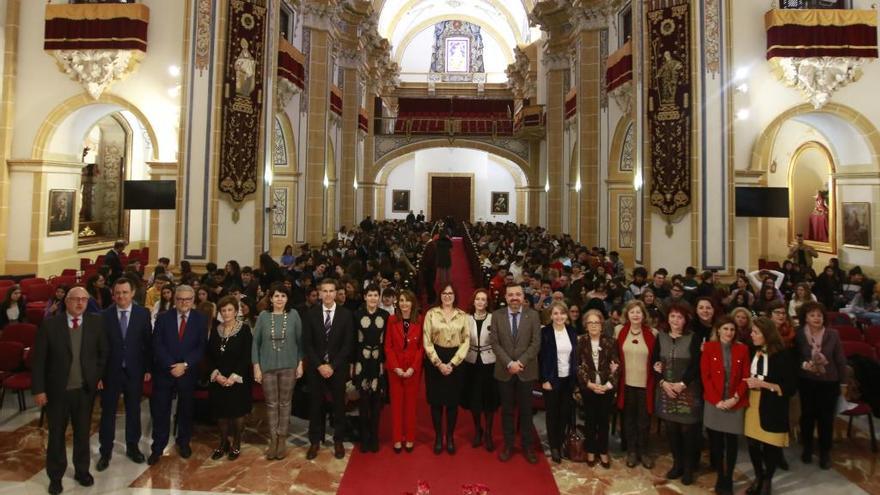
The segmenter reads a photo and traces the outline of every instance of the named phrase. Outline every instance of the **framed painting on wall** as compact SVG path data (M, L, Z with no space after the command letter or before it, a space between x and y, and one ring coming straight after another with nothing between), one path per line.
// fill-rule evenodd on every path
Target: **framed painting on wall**
M854 248L865 249L871 249L871 240L870 203L866 202L846 202L842 203L843 217L843 242L845 246Z
M392 190L392 212L397 213L408 213L410 210L410 190Z
M509 214L509 192L491 192L491 213L494 215L504 215Z
M49 236L68 234L73 232L74 218L73 219L75 200L75 190L57 189L49 191L48 213L49 211L48 232Z

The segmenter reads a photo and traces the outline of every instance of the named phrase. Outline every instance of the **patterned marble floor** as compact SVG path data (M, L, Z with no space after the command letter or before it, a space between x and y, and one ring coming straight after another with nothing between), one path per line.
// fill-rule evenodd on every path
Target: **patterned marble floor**
M117 423L117 445L110 468L101 474L96 471L98 440L94 424L91 445L93 454L92 472L97 483L90 489L81 488L73 480L72 466L64 479L65 493L116 494L180 494L225 493L319 495L336 493L349 456L342 460L333 459L330 448L323 448L315 461L305 461L307 423L298 419L293 419L287 459L269 463L261 456L266 443L262 421L263 413L259 404L248 420L242 455L237 461L212 461L209 457L216 442L212 426L198 424L193 442L193 457L183 461L171 447L157 466L131 463L123 454L124 418L119 415ZM880 494L880 456L871 453L867 438L867 422L856 423L854 440L845 439L845 423L838 421L833 470L822 471L815 465L801 465L796 447L789 448L785 454L791 465L791 471L778 473L774 483L775 493L808 494ZM715 475L707 471L701 472L694 485L686 488L677 481L669 482L662 477L671 464L671 456L662 454L663 442L655 441L658 457L653 470L626 468L616 438L612 440L612 466L610 470L568 462L550 465L562 495L598 494L687 494L712 493ZM44 494L49 483L44 470L46 431L37 426L38 410L33 408L19 414L15 399L8 399L0 412L0 494ZM753 474L744 445L741 449L735 478L737 494L743 492ZM140 448L148 453L150 424L147 402L142 407L145 435ZM539 414L535 422L544 439L543 416ZM376 487L376 495L391 495Z

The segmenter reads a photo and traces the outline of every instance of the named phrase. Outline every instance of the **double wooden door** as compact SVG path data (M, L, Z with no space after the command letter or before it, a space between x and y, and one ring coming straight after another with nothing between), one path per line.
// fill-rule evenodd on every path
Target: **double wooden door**
M471 212L472 176L430 176L429 188L431 192L429 213L431 222L451 216L457 223L464 220L471 221Z

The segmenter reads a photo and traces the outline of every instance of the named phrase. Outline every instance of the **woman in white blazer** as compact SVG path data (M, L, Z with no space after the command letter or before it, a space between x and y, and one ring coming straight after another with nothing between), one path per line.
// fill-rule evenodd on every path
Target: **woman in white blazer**
M485 289L476 289L473 298L473 311L469 316L470 346L465 359L466 365L465 369L466 377L461 404L472 412L475 430L472 447L476 448L483 444L489 452L495 450L492 430L494 415L499 406L497 383L493 375L496 358L490 343L491 323L492 317L489 306L489 292Z

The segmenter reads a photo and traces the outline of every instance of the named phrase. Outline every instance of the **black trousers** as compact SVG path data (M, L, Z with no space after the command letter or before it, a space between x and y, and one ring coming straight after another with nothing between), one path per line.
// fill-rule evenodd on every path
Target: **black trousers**
M383 404L383 398L379 392L360 390L359 412L361 427L361 443L368 445L373 444L378 444L378 436L380 415Z
M610 417L614 403L614 397L613 392L609 391L604 394L597 394L587 389L582 389L582 395L584 404L585 420L585 436L587 452L595 454L607 454L608 452Z
M699 452L698 447L698 439L701 439L701 433L699 429L700 424L685 424L672 421L665 421L670 449L673 456L674 466L684 469L685 472L693 472L695 467L695 452Z
M123 394L125 411L125 437L127 446L136 446L141 438L141 402L143 386L143 375L129 376L124 367L118 377L108 377L104 384L105 386L100 395L101 399L101 414L99 435L100 447L101 456L111 456L115 439L116 417L119 396Z
M719 479L723 479L732 480L733 472L736 464L738 451L738 435L716 431L711 429L707 429L710 443L710 455L712 460L712 464L716 467Z
M756 478L760 480L772 480L783 454L782 448L761 442L755 439L749 438L748 443L749 452Z
M626 386L624 391L623 428L627 444L627 450L640 455L647 452L647 442L650 423L650 418L648 414L646 399L646 388Z
M89 438L90 434L90 422L95 396L82 389L67 390L64 394L50 396L47 405L48 431L48 439L46 469L50 481L61 481L68 465L66 449L66 433L68 424L72 425L73 435L73 462L76 474L85 474L89 472L90 460Z
M177 393L177 408L176 415L177 428L176 443L180 446L189 446L193 430L193 421L195 406L194 394L195 388L195 380L188 372L183 377L171 379L164 377L154 378L154 388L150 403L153 426L151 452L161 455L169 441L171 429L171 417L172 401L175 389Z
M316 369L307 371L307 383L309 391L310 401L309 407L310 413L309 429L308 433L310 444L320 444L324 438L324 427L325 421L323 405L324 398L329 394L332 406L334 431L333 438L335 442L343 442L345 431L345 386L346 378L344 373L337 371L328 379L323 378Z
M514 417L517 406L519 411L519 423L523 449L528 450L533 446L533 432L532 391L535 384L535 380L523 381L517 376L512 376L507 382L499 381L499 391L502 409L502 425L505 447L512 449L515 439Z
M820 452L827 453L832 449L833 426L840 388L840 383L814 380L805 378L799 378L799 391L801 403L801 417L800 421L801 435L804 450L812 454L814 441L814 428L818 427L819 448Z
M563 435L567 425L571 423L572 395L572 381L570 376L564 378L560 378L558 386L551 390L543 390L543 395L545 402L545 418L549 444L551 449L562 449Z

